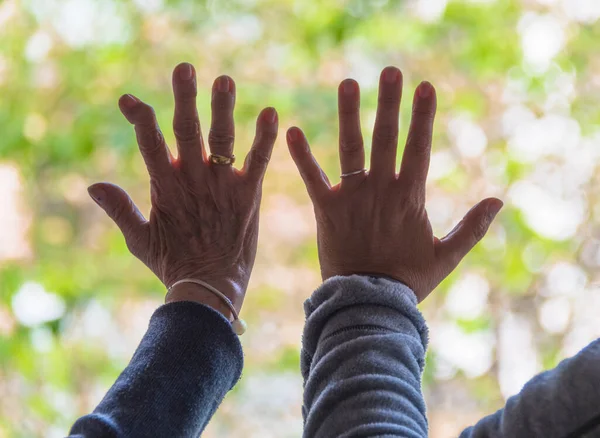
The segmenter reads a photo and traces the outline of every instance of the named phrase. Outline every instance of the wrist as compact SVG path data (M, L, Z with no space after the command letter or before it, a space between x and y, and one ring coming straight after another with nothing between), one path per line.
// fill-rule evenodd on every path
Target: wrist
M225 302L218 296L203 286L195 283L182 283L170 289L165 298L165 304L181 301L187 301L194 302L208 306L225 316L229 321L233 321L233 314Z
M396 275L393 275L382 270L348 269L338 269L336 270L322 270L322 280L325 281L330 278L336 276L350 276L355 275L368 277L375 278L381 278L389 280L389 281L398 282L412 289L409 283L405 280Z

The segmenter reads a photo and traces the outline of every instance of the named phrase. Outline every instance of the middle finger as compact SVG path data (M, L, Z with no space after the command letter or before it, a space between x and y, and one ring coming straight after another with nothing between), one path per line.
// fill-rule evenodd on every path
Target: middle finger
M200 125L196 103L197 90L195 70L191 64L187 63L182 63L175 68L172 78L175 101L175 109L173 123L174 134L176 138L179 155L179 159L183 161L183 164L194 168L196 172L200 170L205 158L204 148L202 143L202 139Z
M376 118L373 134L370 175L378 179L390 180L395 178L396 158L398 142L399 120L399 110L402 91L402 76L400 70L394 67L386 67L382 72L380 80L378 103Z

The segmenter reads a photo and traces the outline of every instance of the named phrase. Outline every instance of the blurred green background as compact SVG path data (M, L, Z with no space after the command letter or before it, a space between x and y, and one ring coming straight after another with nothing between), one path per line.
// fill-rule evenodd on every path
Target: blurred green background
M379 71L388 64L402 68L405 82L401 140L405 138L413 91L421 80L430 80L438 90L438 110L429 182L427 206L436 236L444 236L477 201L492 195L504 200L506 204L485 238L421 307L430 325L431 341L424 381L432 438L448 438L497 408L536 373L573 354L600 335L600 290L597 285L600 256L597 166L600 156L600 22L600 2L593 0L222 0L3 0L0 5L0 437L62 437L77 417L92 410L129 360L165 292L158 280L129 253L116 227L88 197L86 186L103 179L122 185L146 214L149 208L148 179L130 126L117 110L118 96L131 92L154 106L168 142L173 146L171 72L177 63L187 60L196 66L199 86L198 106L204 128L209 125L210 87L217 75L228 74L237 81L236 154L242 158L250 146L257 114L266 105L279 110L281 129L265 184L258 258L243 312L250 329L242 338L246 359L243 379L227 398L203 436L296 437L302 433L299 350L303 320L302 303L320 282L311 204L284 143L285 129L295 124L304 128L318 158L334 182L338 176L336 91L339 81L351 76L361 84L363 132L369 140L373 124Z

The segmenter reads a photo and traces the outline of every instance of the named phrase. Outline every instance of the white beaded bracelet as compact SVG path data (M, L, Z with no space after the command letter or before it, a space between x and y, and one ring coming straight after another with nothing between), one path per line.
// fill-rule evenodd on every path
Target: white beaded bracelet
M200 285L204 287L219 297L229 308L233 315L234 319L231 323L233 331L238 335L241 335L246 332L247 326L244 320L240 319L237 312L230 299L218 290L209 284L203 281L195 279L183 279L176 282L168 288L168 293L176 286L183 283L192 283Z

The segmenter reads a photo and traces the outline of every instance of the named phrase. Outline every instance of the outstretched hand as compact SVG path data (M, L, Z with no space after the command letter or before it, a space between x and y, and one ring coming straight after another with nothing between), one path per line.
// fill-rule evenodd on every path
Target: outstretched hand
M365 274L382 275L401 281L412 289L420 302L449 274L484 235L503 203L495 198L484 199L472 208L448 235L440 239L434 236L425 208L426 182L430 159L433 123L436 110L436 96L434 87L427 82L422 82L417 89L413 101L412 118L399 174L395 173L399 125L399 109L402 91L402 73L394 67L388 67L381 73L377 113L373 135L370 169L366 172L364 147L359 118L360 97L358 84L350 79L343 81L338 89L339 121L339 152L343 177L340 183L333 186L312 155L306 137L297 126L288 130L287 139L291 154L301 174L313 203L317 222L318 248L323 281L335 275Z
M258 215L261 198L262 182L277 134L278 118L274 108L265 108L258 117L255 140L241 170L234 169L231 164L215 164L208 159L202 137L196 104L197 88L194 68L188 63L178 65L173 74L175 109L173 128L177 143L178 157L174 158L166 145L152 108L131 95L123 95L119 102L120 109L128 121L134 125L140 150L149 173L152 208L147 221L126 192L118 186L107 183L94 184L89 189L90 194L120 228L130 251L151 269L167 287L184 278L200 279L219 289L230 299L238 311L241 307L255 258L258 232ZM227 76L221 76L214 83L212 90L212 120L208 138L210 153L226 157L233 157L234 135L233 112L236 94L234 81ZM167 301L197 298L222 310L226 315L229 311L219 300L207 291L201 292L198 285L182 286Z

